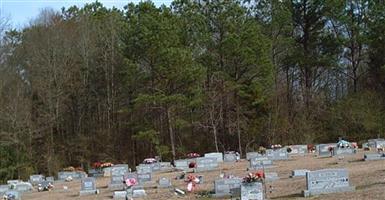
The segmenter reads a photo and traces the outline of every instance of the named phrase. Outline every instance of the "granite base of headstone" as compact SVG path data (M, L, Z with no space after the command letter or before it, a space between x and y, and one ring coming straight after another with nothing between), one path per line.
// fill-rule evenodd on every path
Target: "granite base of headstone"
M81 181L81 189L79 193L80 196L88 195L92 195L100 193L98 189L96 189L96 182L94 177L86 177L88 178L83 178Z
M307 190L303 190L303 195L306 197L322 194L355 191L355 186L350 186L349 181L349 177L347 169L322 169L324 170L311 171L306 174Z
M254 182L250 183L242 183L241 186L241 200L264 200L264 195L263 184L260 182Z
M212 196L216 198L233 197L240 197L242 179L238 178L232 178L230 179L219 179L214 181L214 186L215 192Z

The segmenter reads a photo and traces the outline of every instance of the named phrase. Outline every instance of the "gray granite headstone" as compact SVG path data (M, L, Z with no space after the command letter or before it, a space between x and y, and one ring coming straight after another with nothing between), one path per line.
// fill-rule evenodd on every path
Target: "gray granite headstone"
M250 169L255 170L257 170L265 168L269 168L273 166L273 161L266 157L256 157L252 158L249 162L250 162Z
M356 153L356 149L352 148L339 148L335 147L337 148L333 148L333 156L344 155L354 155Z
M158 163L160 164L160 170L163 171L168 171L172 169L171 163L169 162L162 162Z
M150 164L152 171L160 171L161 170L161 166L159 162L154 163Z
M384 148L385 146L385 139L379 138L377 139L372 139L368 140L368 146L373 149L382 148Z
M306 178L307 185L307 189L303 192L305 197L322 194L353 191L355 190L355 186L350 186L349 182L349 178L347 169L322 169L324 170L311 171L307 173Z
M51 177L46 177L45 180L47 181L54 182L54 177L50 176Z
M0 196L5 193L5 192L9 190L9 185L0 185Z
M128 191L114 191L113 194L113 199L118 200L126 200L127 192Z
M16 184L23 181L20 180L9 180L8 179L7 184L10 185Z
M23 193L24 192L32 191L33 189L32 185L28 182L20 182L15 184L15 188L14 189L19 192Z
M280 149L274 149L276 150L270 149L266 150L266 155L269 159L274 161L275 160L287 160L288 158L288 153L286 148L282 148Z
M61 171L63 172L58 172L58 180L65 180L70 177L73 179L81 179L87 177L87 174L84 172L75 171L71 172L67 171Z
M219 152L215 152L211 153L208 153L204 154L204 157L207 158L216 158L217 162L221 163L222 161L223 163L223 154Z
M94 194L98 194L99 192L96 188L96 182L94 177L86 177L88 178L83 178L81 181L81 189L79 194L80 196Z
M308 150L307 145L291 145L286 147L289 155L304 155L308 153Z
M32 185L36 185L43 181L44 181L44 176L42 175L31 175L29 181Z
M214 170L218 167L218 163L217 158L211 157L205 157L201 158L197 158L196 161L196 167L195 172L199 172L210 171Z
M158 185L159 183L158 188L168 188L172 186L170 179L163 177L159 179L158 183Z
M141 164L136 167L137 173L152 173L153 169L152 166L153 168L152 164Z
M134 197L132 198L142 198L146 196L146 193L144 189L136 189L138 190L133 190L132 196Z
M239 197L240 195L241 186L242 180L241 178L234 178L230 179L221 179L215 180L214 184L215 192L214 197L219 198L230 196L233 197Z
M226 153L228 154L224 154L224 162L236 162L237 160L237 155L234 153Z
M249 152L247 153L246 154L246 159L249 160L252 158L257 157L263 157L265 156L257 152Z
M141 183L142 183L146 182L151 181L152 175L151 173L139 173L137 174L138 178L138 182Z
M241 200L264 200L264 195L263 186L261 182L254 182L250 183L242 183L241 188Z
M126 164L120 164L118 165L114 165L111 169L111 180L109 184L108 185L109 190L114 190L112 191L118 190L122 190L124 187L123 179L125 174L128 173L128 165Z
M329 144L320 144L316 146L316 147L318 154L319 157L331 157L332 155L332 151L330 150L334 148L338 146L337 145L336 143L331 143Z
M367 153L369 154L364 154L364 159L365 161L378 160L385 160L385 154L383 153Z
M8 195L14 196L14 199L17 200L21 200L21 195L19 191L13 190L9 190L5 192L4 195L6 196L10 196Z
M179 170L183 170L184 171L189 169L189 164L188 160L176 160L174 161L175 167L175 168Z

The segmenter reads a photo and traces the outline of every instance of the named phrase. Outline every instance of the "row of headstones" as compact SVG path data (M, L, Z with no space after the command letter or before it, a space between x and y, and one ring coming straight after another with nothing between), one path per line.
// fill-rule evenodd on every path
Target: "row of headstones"
M348 171L345 169L325 169L321 170L312 171L306 170L293 170L293 177L306 176L306 190L303 191L303 195L306 197L315 195L332 193L341 192L346 192L355 190L355 187L350 185ZM223 179L215 180L214 184L214 188L215 192L214 197L220 197L220 198L229 196L234 197L241 197L241 200L261 200L265 199L263 183L261 182L243 183L241 178L232 178L230 179Z

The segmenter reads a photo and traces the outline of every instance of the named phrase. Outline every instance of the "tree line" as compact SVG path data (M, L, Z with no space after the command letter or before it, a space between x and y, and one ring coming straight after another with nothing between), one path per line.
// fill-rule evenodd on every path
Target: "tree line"
M97 1L79 8L75 6L56 11L46 8L23 29L11 29L4 18L0 19L0 180L28 177L32 172L52 175L65 166L86 166L95 161L124 162L134 166L145 158L160 155L164 161L183 157L186 153L235 150L243 154L259 147L278 143L284 145L329 142L341 137L358 142L370 138L384 136L385 122L385 3L381 0L199 0L175 0L168 6L157 7L152 1L128 4L123 9L107 8Z

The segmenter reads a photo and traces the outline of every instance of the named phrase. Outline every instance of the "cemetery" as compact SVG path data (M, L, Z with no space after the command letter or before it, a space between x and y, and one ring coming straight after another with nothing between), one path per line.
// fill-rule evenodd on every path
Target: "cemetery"
M239 162L232 154L212 153L204 154L204 156L193 159L180 160L174 163L178 166L174 168L170 163L163 162L148 164L139 164L132 173L127 164L120 164L110 167L110 172L108 176L84 177L87 173L59 173L58 180L54 177L45 177L41 175L31 175L30 182L35 184L47 180L54 181L54 188L46 193L39 193L36 189L25 191L18 191L16 187L11 189L9 185L15 186L24 183L18 180L10 180L8 185L1 185L0 190L2 194L14 193L22 199L40 200L57 199L65 200L74 199L102 199L126 199L126 197L136 199L199 199L203 198L216 199L238 199L243 200L256 199L260 200L269 199L307 199L312 196L318 196L322 199L383 199L384 195L383 188L385 181L384 167L385 163L384 155L375 151L366 151L356 148L354 153L345 153L343 158L345 162L338 162L338 158L334 156L332 152L328 152L328 156L321 154L335 144L320 144L317 149L323 152L307 153L302 146L291 146L291 153L285 152L281 149L267 150L265 155L255 152L251 152L247 155L249 160L240 158ZM199 177L200 181L194 185L194 189L190 192L186 189L187 185L186 178L191 177ZM263 182L257 181L246 181L249 176L262 171L264 175ZM197 165L191 170L185 171L186 175L180 179L176 179L184 170L189 169L188 163L195 161ZM72 182L66 182L61 180L64 176L78 174ZM123 181L131 179L136 180L131 186L127 186Z

